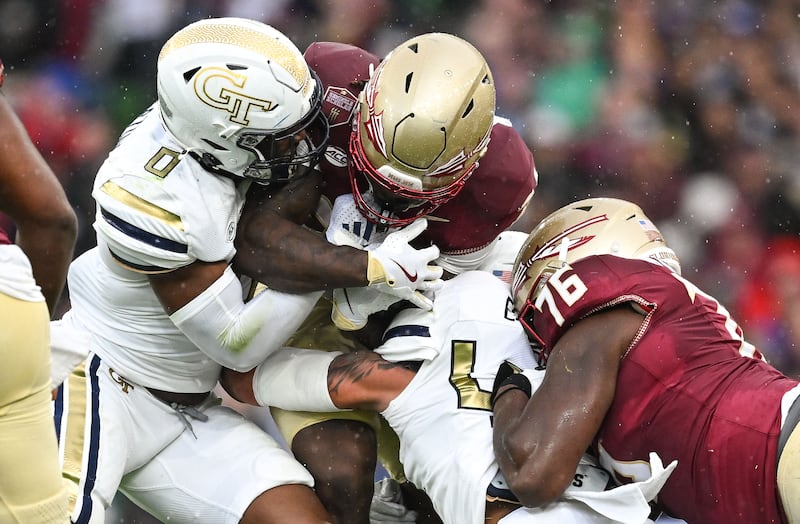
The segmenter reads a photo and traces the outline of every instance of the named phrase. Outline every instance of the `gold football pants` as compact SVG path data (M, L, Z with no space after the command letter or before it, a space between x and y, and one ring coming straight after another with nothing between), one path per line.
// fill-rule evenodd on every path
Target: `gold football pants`
M0 329L0 361L4 362L0 370L0 523L63 523L68 521L66 492L63 488L58 460L58 451L51 402L49 328L49 313L45 302L27 302L0 293L0 316L3 325Z

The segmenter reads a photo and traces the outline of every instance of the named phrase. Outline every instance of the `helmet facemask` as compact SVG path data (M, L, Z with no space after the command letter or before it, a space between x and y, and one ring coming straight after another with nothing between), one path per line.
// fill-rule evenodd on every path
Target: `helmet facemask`
M321 85L317 75L312 70L312 75L316 83L311 101L311 109L300 121L285 129L264 131L252 129L246 129L239 134L235 145L255 155L255 160L244 169L243 176L261 184L268 184L286 182L290 178L316 166L324 153L329 139L329 126L327 120L321 110L322 106Z
M421 217L426 216L459 193L468 179L477 167L478 163L474 163L449 185L433 190L416 189L408 186L419 185L418 179L402 174L387 164L378 169L372 166L361 144L361 135L360 126L355 126L349 141L350 160L348 164L348 171L353 195L357 206L363 215L372 222L393 227L402 227Z

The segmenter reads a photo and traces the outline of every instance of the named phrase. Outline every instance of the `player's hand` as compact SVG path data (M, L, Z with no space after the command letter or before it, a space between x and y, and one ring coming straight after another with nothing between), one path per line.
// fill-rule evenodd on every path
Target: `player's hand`
M396 480L389 478L384 478L376 483L369 514L370 524L392 524L415 523L417 516L416 512L405 507L403 503L401 490L399 484Z
M341 330L352 331L361 329L367 324L369 315L384 310L403 299L395 295L389 294L372 287L363 287L360 288L334 289L332 296L332 312L331 317L335 325Z
M517 389L523 392L529 397L537 390L544 378L545 369L522 369L510 362L504 360L497 370L490 397L490 403L493 408L498 398L510 390Z
M381 244L368 252L368 260L367 279L370 286L379 286L383 291L407 300L426 310L432 309L432 301L422 293L441 288L443 268L431 264L439 255L439 250L435 245L418 251L408 243L418 236L427 226L427 219L421 218L401 230L389 234Z

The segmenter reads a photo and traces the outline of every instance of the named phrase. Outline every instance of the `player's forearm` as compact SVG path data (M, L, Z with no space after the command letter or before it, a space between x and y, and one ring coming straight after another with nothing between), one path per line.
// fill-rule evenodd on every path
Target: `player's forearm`
M531 439L532 427L525 414L529 398L519 390L511 390L499 396L494 406L493 429L493 445L497 462L511 490L523 505L530 507L538 507L553 501L563 492L569 480L564 484L563 480L547 472L545 461L536 457L541 444L535 437Z
M45 298L51 315L53 315L63 290L69 265L72 259L77 232L77 221L70 207L61 216L44 225L32 224L18 225L18 231L16 242L26 254L31 263L34 278L40 287Z
M276 215L267 214L250 221L237 235L237 254L234 260L234 268L238 273L246 275L274 289L290 293L297 293L336 288L367 286L367 270L368 256L366 252L346 246L334 246L327 241L322 234L302 227Z
M293 348L285 348L272 354L250 373L235 373L225 369L222 376L222 384L233 397L240 401L262 406L271 406L289 410L323 412L353 409L383 411L414 377L414 372L396 363L386 361L373 351L361 351L349 353L331 352Z

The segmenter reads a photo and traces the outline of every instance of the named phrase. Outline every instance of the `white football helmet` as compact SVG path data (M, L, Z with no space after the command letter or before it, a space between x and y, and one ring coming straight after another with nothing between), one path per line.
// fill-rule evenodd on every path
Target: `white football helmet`
M629 258L643 259L666 267L679 275L681 270L678 257L666 243L659 231L638 205L625 200L610 198L591 198L572 203L557 210L542 220L529 235L519 252L514 264L512 287L515 308L523 325L532 333L534 304L539 293L550 276L565 265L590 255L609 254Z
M446 33L429 33L409 39L390 52L374 72L361 94L349 145L350 154L349 171L354 196L361 212L374 223L403 226L431 212L458 194L487 148L494 117L496 92L493 78L485 59L476 48L461 38ZM363 193L372 191L372 199L365 199Z
M328 123L321 111L322 94L320 81L307 65L300 51L286 36L272 27L257 21L237 18L215 18L195 22L178 31L164 44L158 59L157 86L160 111L166 127L184 147L209 171L248 178L262 184L282 181L317 164L327 145Z

